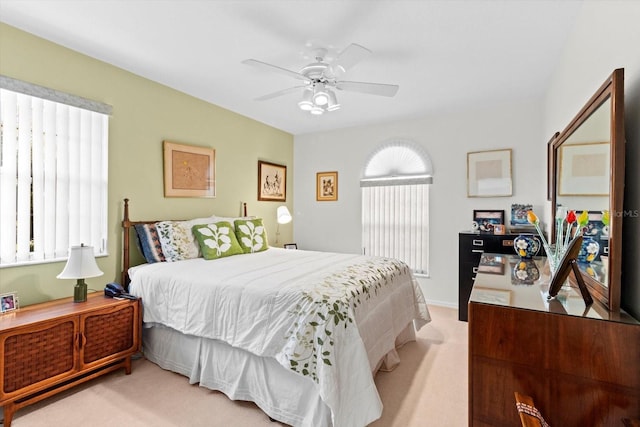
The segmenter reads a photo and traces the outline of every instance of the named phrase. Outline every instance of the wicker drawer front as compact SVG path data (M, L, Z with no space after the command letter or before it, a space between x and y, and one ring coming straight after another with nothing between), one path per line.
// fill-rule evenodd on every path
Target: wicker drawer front
M61 374L74 370L74 322L70 320L39 331L10 335L4 342L4 371L3 392L7 394Z
M134 309L131 305L113 312L91 315L86 318L84 325L84 334L86 341L83 351L83 363L88 364L109 356L120 353L124 351L131 350L134 345L134 333L133 329L134 321Z

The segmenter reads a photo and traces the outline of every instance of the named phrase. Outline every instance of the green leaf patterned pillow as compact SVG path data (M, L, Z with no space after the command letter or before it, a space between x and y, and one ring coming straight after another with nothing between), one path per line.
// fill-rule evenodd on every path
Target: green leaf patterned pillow
M263 251L268 249L268 244L266 230L263 224L262 219L258 218L259 219L243 220L235 220L235 232L239 243L245 253L251 253Z
M238 243L232 223L224 221L214 223L197 225L192 226L192 230L198 242L204 258L208 260L216 259L232 255L243 254L243 250Z

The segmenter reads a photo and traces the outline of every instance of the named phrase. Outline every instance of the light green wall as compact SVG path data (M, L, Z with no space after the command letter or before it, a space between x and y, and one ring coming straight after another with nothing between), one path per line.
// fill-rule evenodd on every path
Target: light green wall
M6 25L0 22L0 74L113 105L109 129L109 175L108 256L99 258L97 263L105 275L87 280L90 289L101 290L108 281L120 281L122 239L121 235L122 199L130 198L131 220L178 219L212 215L237 216L243 202L247 202L249 214L263 217L272 243L276 232L276 210L280 202L257 202L257 160L264 160L287 166L287 206L293 211L293 136L287 133L190 96ZM216 169L217 197L213 199L183 198L164 198L162 140L212 147L216 150ZM64 267L64 262L0 269L0 292L17 291L22 306L72 295L74 281L55 279ZM292 241L292 226L288 224L280 227L280 242Z

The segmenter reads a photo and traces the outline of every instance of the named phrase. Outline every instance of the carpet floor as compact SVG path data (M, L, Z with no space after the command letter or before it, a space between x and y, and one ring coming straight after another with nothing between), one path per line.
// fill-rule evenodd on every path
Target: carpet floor
M86 427L126 426L131 427L201 427L280 427L281 423L273 422L253 403L229 400L224 394L189 384L187 378L162 369L142 358L133 362L133 373L127 377L121 370L106 375L20 410L14 416L12 427ZM457 321L457 309L429 306L433 321L417 332L417 341L408 343L399 350L401 364L392 372L379 372L375 379L384 407L382 417L369 426L374 427L451 427L466 426L468 422L467 387L468 358L467 323Z

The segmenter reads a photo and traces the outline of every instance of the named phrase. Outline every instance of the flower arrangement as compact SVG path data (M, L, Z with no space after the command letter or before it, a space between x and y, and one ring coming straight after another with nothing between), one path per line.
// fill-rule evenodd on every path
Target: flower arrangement
M533 211L529 211L527 215L528 222L534 226L539 235L548 258L550 267L554 274L563 256L573 239L581 235L585 226L589 223L588 211L584 211L577 217L575 211L561 207L557 209L555 220L556 222L556 237L554 246L550 245L546 240L540 228L539 220Z

